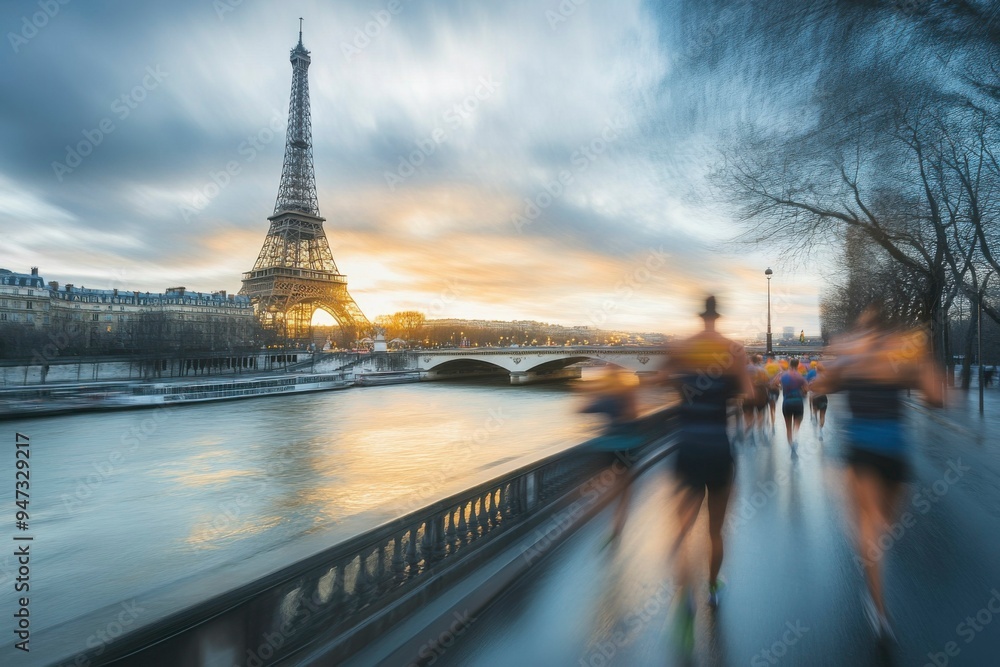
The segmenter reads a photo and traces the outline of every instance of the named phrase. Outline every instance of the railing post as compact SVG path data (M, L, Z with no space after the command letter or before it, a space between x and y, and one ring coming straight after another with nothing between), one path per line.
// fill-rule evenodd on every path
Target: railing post
M439 561L445 556L445 551L444 514L437 514L433 520L433 532L432 551L433 561Z
M368 556L375 551L363 551L358 554L359 562L359 568L357 582L355 588L358 596L359 608L365 606L372 595L374 587L368 569Z
M376 592L379 593L388 588L386 561L386 551L385 544L383 543L377 547L377 557L378 561L376 567Z
M480 497L479 514L479 522L482 528L482 531L484 535L488 532L490 527L489 522L489 516L486 507L489 496L488 492Z
M475 540L479 534L479 521L477 515L476 500L474 497L469 504L469 518L468 525L470 533L470 540Z
M455 509L453 508L447 512L447 523L445 533L445 542L446 554L453 554L457 549L457 544L458 542L455 525Z
M463 501L458 508L458 535L460 540L464 545L468 540L469 527L466 521L466 507L467 503Z
M421 554L423 558L425 571L434 560L433 556L435 535L434 537L435 524L434 519L430 518L424 522L424 531L421 542Z
M394 541L392 565L393 569L395 582L399 583L406 579L406 570L402 547L403 538L404 532L395 536Z
M417 528L411 528L406 551L406 558L408 565L408 575L411 577L418 575L418 566L419 560L417 554L416 544L417 540Z
M542 470L529 472L525 477L525 504L524 509L529 513L533 512L538 501L539 492L539 479L542 475Z
M501 490L495 489L489 493L489 498L490 504L488 517L491 530L499 524L498 518L498 496Z
M334 605L343 605L346 599L345 582L345 567L342 563L337 565L335 570L333 595L330 602Z

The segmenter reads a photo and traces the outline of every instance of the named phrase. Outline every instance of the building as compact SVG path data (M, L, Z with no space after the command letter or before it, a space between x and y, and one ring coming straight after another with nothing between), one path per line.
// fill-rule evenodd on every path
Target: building
M30 274L21 274L0 268L0 324L5 323L27 325L40 329L50 323L50 296L43 279L39 276L37 267L33 267Z
M21 274L0 268L0 324L22 325L30 325L37 330L63 333L62 338L75 340L73 348L133 349L153 347L171 349L184 348L223 349L234 340L250 335L254 324L253 309L249 297L218 291L209 293L188 291L186 287L171 287L160 293L107 289L96 289L44 280L34 266L29 274Z

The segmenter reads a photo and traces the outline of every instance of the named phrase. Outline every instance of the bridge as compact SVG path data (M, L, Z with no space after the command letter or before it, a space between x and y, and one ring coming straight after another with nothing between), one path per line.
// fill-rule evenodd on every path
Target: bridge
M504 370L510 374L511 384L522 384L568 377L579 377L579 369L566 369L571 365L588 361L600 361L610 363L637 373L654 373L662 366L666 352L661 348L638 348L579 346L553 347L538 347L508 348L464 348L412 352L416 369L424 372L427 379L439 379L452 374L474 372L478 370Z
M580 368L573 365L583 362L602 362L612 364L641 375L655 373L662 367L670 348L655 347L578 346L539 346L535 347L483 348L452 348L359 354L330 353L319 355L315 362L306 361L303 365L320 371L351 369L361 373L384 372L420 372L421 379L434 380L502 373L509 374L511 384L516 385L580 377ZM823 347L798 344L775 348L775 353L781 356L822 355ZM763 352L764 346L747 345L748 353Z
M328 545L322 539L271 555L269 566L251 576L246 564L232 564L210 576L230 582L230 591L205 601L198 578L130 600L32 636L31 664L74 665L431 665L677 665L670 616L677 588L671 577L668 537L674 530L671 486L664 481L672 458L674 413L668 408L643 417L644 445L616 456L578 447L534 459L511 461L396 515L358 517L356 537ZM703 594L697 600L695 653L699 664L994 665L1000 642L1000 462L994 436L1000 424L1000 395L988 391L986 418L978 417L975 402L953 391L945 411L930 411L911 403L907 425L915 445L914 480L896 523L873 557L887 561L887 598L900 643L877 645L866 624L859 600L863 579L846 525L849 514L842 492L838 424L847 413L844 398L833 395L825 440L808 421L802 427L799 458L790 458L783 432L736 444L738 478L726 527L727 551L722 573L730 580L720 608L709 609ZM626 471L637 476L626 530L618 542L606 543L617 482ZM128 610L142 610L126 632L119 621ZM15 664L20 655L10 645L3 650L4 664ZM706 535L703 515L694 531Z

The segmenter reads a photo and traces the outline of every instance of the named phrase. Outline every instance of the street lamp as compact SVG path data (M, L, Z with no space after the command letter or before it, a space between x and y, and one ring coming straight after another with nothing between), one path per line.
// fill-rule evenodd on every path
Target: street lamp
M771 318L770 297L770 281L773 274L772 268L768 267L765 272L765 274L767 281L767 322L766 345L766 354L770 355L773 353L772 344Z

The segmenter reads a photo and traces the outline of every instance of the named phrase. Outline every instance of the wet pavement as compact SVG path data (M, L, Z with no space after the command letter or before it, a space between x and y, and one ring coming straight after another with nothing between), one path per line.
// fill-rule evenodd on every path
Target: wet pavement
M702 564L697 599L695 665L1000 665L1000 437L1000 390L987 390L986 417L979 417L977 392L951 392L945 410L926 410L915 403L907 421L915 445L914 478L902 501L900 520L871 557L885 560L886 600L899 642L881 647L866 622L860 602L864 584L848 520L838 419L847 410L842 396L832 396L823 442L807 418L800 434L799 457L792 459L781 423L776 434L753 444L738 443L738 479L726 526L726 555L722 573L729 582L718 610L707 605L707 524L703 508L687 556ZM681 664L672 636L674 590L668 539L675 529L669 458L637 481L628 524L620 542L603 548L611 523L610 507L575 534L475 621L435 664L453 665L588 666Z

